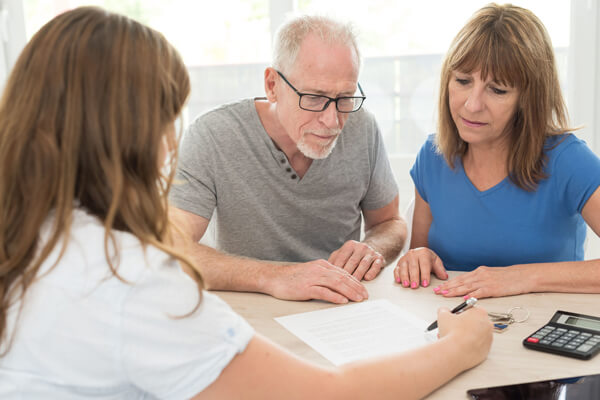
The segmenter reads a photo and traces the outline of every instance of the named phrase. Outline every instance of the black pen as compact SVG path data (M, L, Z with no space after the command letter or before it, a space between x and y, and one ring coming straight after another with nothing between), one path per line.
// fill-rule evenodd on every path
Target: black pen
M453 309L452 308L451 313L456 314L460 313L474 306L477 301L478 300L474 297L470 297L469 299L457 306ZM430 331L437 328L438 324L437 320L431 324L427 327L427 331Z

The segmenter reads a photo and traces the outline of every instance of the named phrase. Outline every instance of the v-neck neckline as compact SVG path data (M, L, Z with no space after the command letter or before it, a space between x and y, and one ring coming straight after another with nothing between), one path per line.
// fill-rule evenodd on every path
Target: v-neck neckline
M499 182L493 186L483 191L478 189L473 183L466 173L463 163L462 159L458 159L458 164L460 168L460 171L464 179L474 192L477 196L484 196L494 192L500 189L506 185L509 179L508 175Z

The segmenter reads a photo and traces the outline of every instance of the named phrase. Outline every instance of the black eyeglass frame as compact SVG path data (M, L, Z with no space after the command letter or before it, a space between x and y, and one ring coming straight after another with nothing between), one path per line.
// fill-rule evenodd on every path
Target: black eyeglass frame
M316 112L321 112L327 109L331 102L335 102L336 110L341 113L350 113L357 112L362 106L366 97L359 82L356 83L360 92L361 96L342 96L334 98L327 96L318 94L308 93L304 93L297 90L286 78L281 72L276 70L278 74L295 93L299 96L299 100L298 104L300 108L307 111ZM321 110L315 110L304 108L301 104L301 100L303 96L310 96L326 98L328 101L326 102ZM360 99L361 101L357 109L356 110L348 111L344 111L339 109L338 105L338 101L343 99Z

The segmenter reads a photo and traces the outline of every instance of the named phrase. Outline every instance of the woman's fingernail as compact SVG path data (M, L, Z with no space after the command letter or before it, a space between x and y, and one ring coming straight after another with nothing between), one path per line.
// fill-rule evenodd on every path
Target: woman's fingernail
M447 290L442 290L441 293L444 294L444 295L449 293L449 291Z
M436 293L440 291L440 287L438 286L433 289Z
M470 296L468 295L464 295L466 296L463 296L464 301L465 300L469 299Z
M423 280L422 285L423 287L427 287L428 286L428 282L427 280Z
M417 288L418 285L417 282L412 282L411 284L411 288Z
M403 286L408 287L409 286L409 282L405 280L404 282L403 280Z
M395 277L397 278L395 279L397 283L400 283L400 278L399 277Z

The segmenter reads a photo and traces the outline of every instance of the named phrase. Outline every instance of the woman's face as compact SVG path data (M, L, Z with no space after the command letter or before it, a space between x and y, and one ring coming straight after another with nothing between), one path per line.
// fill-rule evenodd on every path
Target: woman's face
M488 77L485 81L481 78L479 70L471 73L463 73L459 71L453 71L448 86L450 111L462 140L474 146L492 146L503 143L510 131L506 126L511 122L516 111L519 95L518 89L501 85L494 81L494 77Z

